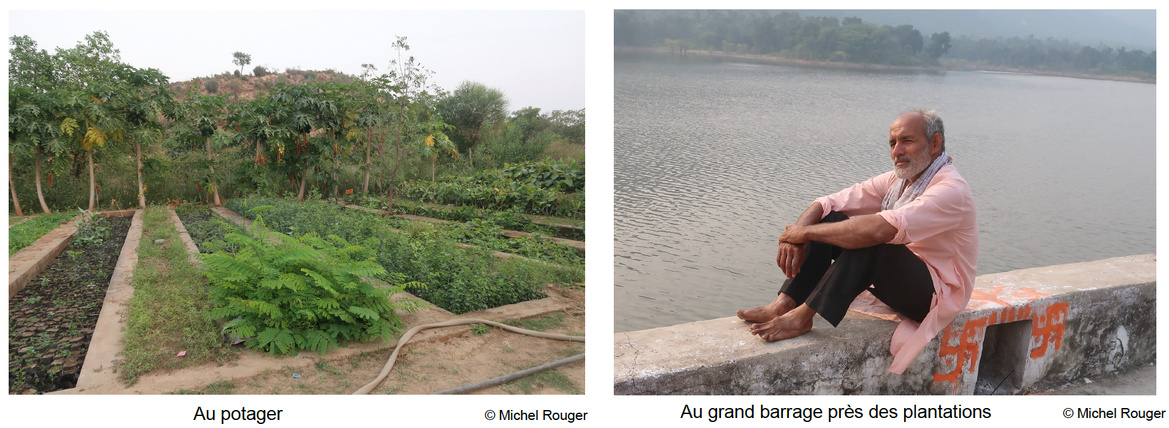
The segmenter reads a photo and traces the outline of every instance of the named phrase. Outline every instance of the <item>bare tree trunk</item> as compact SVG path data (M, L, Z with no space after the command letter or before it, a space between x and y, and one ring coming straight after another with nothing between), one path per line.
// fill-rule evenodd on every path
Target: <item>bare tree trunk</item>
M51 214L51 213L44 199L41 186L40 173L40 166L41 150L38 146L36 150L35 173L35 180L38 198L43 212L45 214Z
M256 143L256 155L254 163L254 168L258 168L259 167L262 156L260 141L261 140L257 140Z
M432 159L432 184L435 180L435 172L437 156L437 152L436 154Z
M362 191L362 195L363 199L367 196L369 184L371 161L371 145L370 141L372 138L372 127L367 127L366 142L365 140L366 152L365 167Z
M307 178L308 174L311 169L306 167L302 175L298 190L298 201L305 201L304 195L306 186Z
M144 209L146 208L145 203L144 189L142 179L142 164L140 143L136 141L135 144L137 163L137 174L138 196L140 208Z
M92 212L95 210L96 194L96 187L94 169L92 157L93 150L91 149L87 151L87 158L89 170L89 201L88 210Z
M333 158L334 158L334 167L332 173L333 188L334 200L339 199L339 181L338 177L339 165L339 160L338 149L335 142Z
M207 137L206 141L206 145L208 157L209 164L208 164L210 171L211 175L210 177L212 188L214 206L218 207L222 205L220 197L218 192L218 188L217 183L214 176L215 172L212 162L212 155L210 143L210 137Z
M15 210L17 216L22 216L24 215L19 203L19 202L15 188L14 182L12 178L12 165L14 161L14 155L10 152L9 177L10 189Z

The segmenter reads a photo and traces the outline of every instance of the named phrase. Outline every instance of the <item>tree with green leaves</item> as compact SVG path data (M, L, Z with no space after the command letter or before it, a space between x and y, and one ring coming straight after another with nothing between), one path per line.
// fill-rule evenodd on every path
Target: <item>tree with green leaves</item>
M17 196L12 167L16 160L16 153L25 154L32 153L35 157L34 171L37 194L43 213L52 214L45 202L41 185L41 163L42 153L53 150L64 151L60 144L56 144L60 132L59 122L53 114L54 94L46 92L38 92L29 87L12 84L9 87L9 152L10 156L9 171L10 187L17 215L23 215Z
M465 81L450 95L439 102L439 109L444 121L454 126L451 136L458 146L460 152L471 154L475 146L483 140L485 130L492 130L506 118L508 102L504 95L501 91L476 82Z
M122 114L127 125L127 137L133 141L135 148L138 204L141 209L146 207L145 195L146 187L143 182L142 175L143 160L142 155L142 143L161 142L165 132L160 121L163 117L175 118L176 114L173 95L168 86L168 78L156 69L138 69L124 64L116 70L116 79L123 83L121 95L117 99L115 109Z
M530 106L513 112L509 122L511 124L519 127L523 141L527 141L547 129L551 124L547 116L540 114L540 108Z
M59 91L49 92L56 87L53 58L43 49L38 50L36 42L27 36L12 36L10 40L9 85L9 177L11 194L17 215L23 215L16 192L13 169L18 153L22 158L30 153L35 157L34 169L36 190L42 211L47 214L51 213L44 199L41 183L41 155L46 152L58 155L69 149L59 140L60 122L57 116Z
M63 113L60 128L64 138L69 138L85 151L89 175L89 210L96 210L97 192L93 156L97 149L104 148L107 142L122 142L127 123L124 116L117 111L117 99L125 91L116 72L125 66L121 63L119 50L115 48L105 32L97 31L71 49L59 49L55 57L55 75L63 92L61 96Z
M383 150L385 139L384 127L386 122L387 110L386 101L390 84L387 75L375 76L376 67L371 64L362 64L363 72L359 80L354 84L353 111L353 118L355 126L350 127L345 137L347 141L358 142L363 145L365 154L363 169L362 197L367 197L372 166L372 150L375 142L379 143L379 153Z
M943 55L947 53L951 46L950 34L946 32L931 34L929 43L925 50L927 57L935 61Z
M585 109L584 108L577 110L556 110L551 113L548 118L551 124L551 129L563 137L574 143L581 144L585 143L586 120Z
M396 52L397 58L391 61L389 71L385 77L390 84L388 93L390 122L395 129L392 165L390 169L390 180L387 192L387 215L392 212L399 170L402 163L406 161L408 147L407 142L412 140L418 129L420 116L430 112L430 108L433 104L432 86L426 83L433 72L422 67L409 52L410 48L405 37L398 35L396 40L391 46Z
M190 147L194 147L201 143L205 145L207 156L207 167L209 172L207 179L213 198L214 206L221 206L222 202L219 195L218 182L214 166L214 159L212 151L212 139L220 129L220 124L225 120L227 99L227 95L206 95L198 94L196 88L193 84L186 95L185 102L177 109L178 125L176 131L179 141ZM217 141L226 140L222 135Z
M319 100L316 106L316 123L320 135L318 141L326 146L321 150L333 163L328 175L329 179L328 186L333 189L333 198L339 198L339 187L340 161L343 156L351 151L348 140L343 137L352 125L356 116L352 111L352 86L348 84L339 84L331 82L310 83L318 87Z
M437 160L439 157L444 155L454 158L458 158L458 152L455 145L443 131L441 130L450 126L440 122L432 122L422 125L426 129L430 129L430 133L422 140L421 147L421 153L423 157L431 160L431 181L435 182L435 175Z
M251 55L243 52L238 51L233 53L233 63L240 67L240 74L242 75L244 67L251 63Z
M285 128L285 134L293 138L280 147L280 159L287 163L286 170L293 175L300 173L300 183L297 189L298 200L303 201L308 178L320 158L328 151L336 147L335 132L343 127L344 110L340 107L339 92L335 84L327 82L322 83L310 82L305 84L293 85L282 84L275 87L272 92L272 100L277 106L279 110L280 125ZM294 150L286 150L289 144L294 146ZM315 130L320 130L315 137L311 135Z
M279 108L272 99L268 92L254 99L237 102L230 105L227 123L236 130L237 145L255 143L255 154L253 158L253 170L269 164L269 158L264 151L266 144L268 149L272 150L271 141L287 136L287 130L277 123L279 112Z

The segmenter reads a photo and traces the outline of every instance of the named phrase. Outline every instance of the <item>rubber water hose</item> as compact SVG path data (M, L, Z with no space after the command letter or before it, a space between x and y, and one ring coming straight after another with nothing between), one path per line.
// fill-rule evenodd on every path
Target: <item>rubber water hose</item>
M581 336L574 336L542 332L524 329L488 320L478 319L455 319L437 323L415 326L402 335L384 367L375 379L353 393L354 395L365 394L369 393L386 378L394 365L401 349L415 334L421 331L434 328L471 324L484 324L521 334L537 337L558 340L585 342L585 338Z
M563 359L536 367L527 369L507 375L481 382L436 393L434 395L439 395L460 394L478 390L501 384L537 373L580 361L585 360L585 354L582 353Z

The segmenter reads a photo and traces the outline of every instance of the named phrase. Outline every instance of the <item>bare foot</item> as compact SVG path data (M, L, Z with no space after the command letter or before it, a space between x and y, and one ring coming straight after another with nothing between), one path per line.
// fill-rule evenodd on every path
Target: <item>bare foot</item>
M781 316L772 319L766 322L752 324L750 328L751 333L759 336L764 340L770 342L782 340L797 337L811 331L813 323L812 319L816 312L806 305L801 306Z
M781 293L775 300L767 305L749 309L742 309L737 311L737 316L742 320L753 323L761 323L766 322L783 315L789 311L796 307L795 301L785 294Z

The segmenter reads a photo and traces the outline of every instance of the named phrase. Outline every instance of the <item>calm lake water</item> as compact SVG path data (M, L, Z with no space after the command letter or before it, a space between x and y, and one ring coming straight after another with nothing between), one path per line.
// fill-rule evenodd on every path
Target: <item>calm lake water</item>
M729 62L698 58L618 58L615 64L615 330L630 331L733 315L735 310L772 301L784 277L774 262L778 234L817 198L892 169L887 142L889 125L902 111L914 108L935 108L945 121L947 150L975 195L981 234L978 274L1155 252L1155 85L989 72L872 72Z

